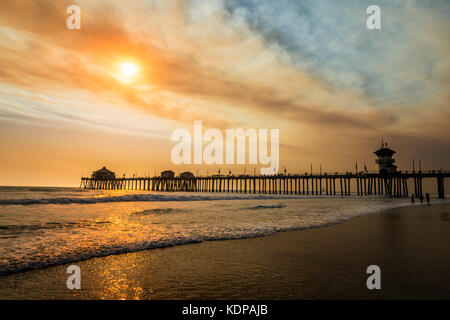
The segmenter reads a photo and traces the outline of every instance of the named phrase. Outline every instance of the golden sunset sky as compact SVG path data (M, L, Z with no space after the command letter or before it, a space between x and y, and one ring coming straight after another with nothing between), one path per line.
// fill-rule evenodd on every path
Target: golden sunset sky
M175 166L170 159L171 149L176 143L170 140L171 132L178 128L193 129L194 120L202 120L204 128L280 129L280 166L291 172L308 172L311 162L317 172L320 163L324 172L354 170L356 160L362 168L365 162L369 170L376 170L373 152L379 147L382 137L395 150L399 169L411 169L411 158L421 159L424 169L450 169L449 91L450 87L450 5L448 1L377 1L382 13L382 30L368 30L366 25L368 1L239 1L235 0L181 1L164 0L102 1L51 0L47 1L16 0L0 2L0 185L31 185L78 186L81 173L86 175L104 165L121 175L145 175L171 168L177 173L186 169L203 174L217 170L216 166ZM66 29L66 8L73 3L81 7L81 30ZM243 172L244 166L220 166L224 171Z

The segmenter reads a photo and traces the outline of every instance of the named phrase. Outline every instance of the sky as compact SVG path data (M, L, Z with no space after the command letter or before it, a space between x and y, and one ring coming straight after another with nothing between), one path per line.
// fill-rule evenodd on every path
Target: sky
M415 1L411 0L367 1L306 0L302 1L234 0L136 0L130 1L16 0L0 2L0 185L78 186L81 177L105 165L118 174L152 175L166 169L206 174L220 169L240 173L251 168L241 165L174 165L171 160L171 151L176 143L170 140L172 131L182 127L192 131L194 121L201 120L205 128L232 129L280 129L280 166L290 172L308 172L312 162L314 171L339 172L354 170L355 161L375 171L374 153L383 139L397 152L396 159L400 169L411 170L412 159L420 160L424 169L450 169L449 89L450 85L450 2L445 0ZM381 30L369 30L366 26L367 6L377 4L381 10ZM66 28L67 7L74 4L81 8L81 30ZM138 68L135 76L126 78L120 68L127 61Z

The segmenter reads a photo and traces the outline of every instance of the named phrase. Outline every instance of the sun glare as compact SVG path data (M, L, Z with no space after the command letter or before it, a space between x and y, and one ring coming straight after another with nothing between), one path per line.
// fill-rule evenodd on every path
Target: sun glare
M138 70L138 69L137 65L131 62L125 62L120 65L120 70L123 76L130 78L135 76L137 74Z

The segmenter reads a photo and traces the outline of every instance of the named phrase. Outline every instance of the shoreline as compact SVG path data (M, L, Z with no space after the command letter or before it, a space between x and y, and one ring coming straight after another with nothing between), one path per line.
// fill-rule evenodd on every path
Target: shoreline
M450 217L450 204L434 204L429 206L402 206L379 213L370 213L342 222L322 227L300 230L278 232L272 235L241 239L208 241L177 246L98 257L76 262L82 271L82 290L72 290L66 289L66 269L69 264L59 265L37 270L1 276L0 299L219 299L450 299L450 256L450 235L447 230ZM366 267L372 264L379 264L382 272L382 290L369 291L366 287Z
M107 253L102 253L95 255L84 257L85 258L79 257L76 259L66 259L56 262L51 262L41 265L35 267L31 266L27 266L19 269L0 272L0 277L10 275L34 271L64 265L74 264L91 259L137 252L149 250L162 249L176 246L203 243L201 242L236 240L240 240L264 237L269 237L279 233L300 231L304 231L312 229L319 229L347 222L367 215L378 214L398 208L411 207L420 206L417 204L412 206L406 201L403 203L397 203L394 207L388 208L377 208L372 211L364 212L359 215L351 217L347 217L341 220L332 222L326 224L304 227L293 227L288 229L271 231L270 233L253 234L240 237L230 238L217 238L193 240L186 240L186 242L173 244L174 243L159 244L152 247L136 249L137 248L127 249L122 249L117 251L113 250ZM444 201L446 200L434 199L438 201L433 205L440 204L450 204L450 202ZM291 197L283 199L287 200L297 199ZM53 203L43 204L44 205L54 205ZM328 199L334 197L326 197ZM304 198L302 199L306 200L309 198ZM337 197L339 200L341 197Z

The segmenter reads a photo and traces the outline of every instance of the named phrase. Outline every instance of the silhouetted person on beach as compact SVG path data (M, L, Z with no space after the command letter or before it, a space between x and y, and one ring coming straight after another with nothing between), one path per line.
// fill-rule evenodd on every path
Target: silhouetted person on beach
M426 193L426 197L427 205L430 206L430 194L428 193Z
M412 194L411 199L411 204L415 204L415 198L414 194Z
M423 200L424 200L423 194L421 194L420 197L421 206L423 204Z

